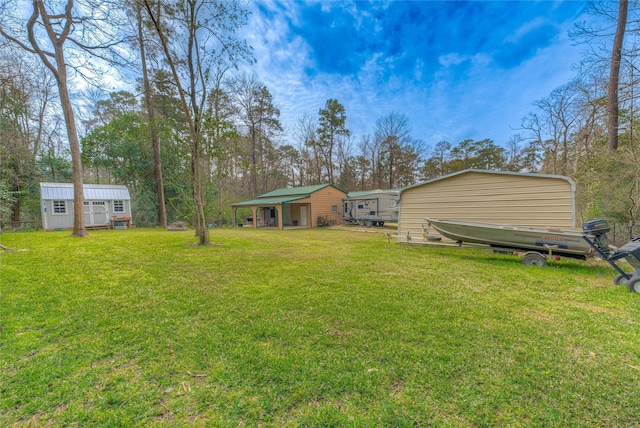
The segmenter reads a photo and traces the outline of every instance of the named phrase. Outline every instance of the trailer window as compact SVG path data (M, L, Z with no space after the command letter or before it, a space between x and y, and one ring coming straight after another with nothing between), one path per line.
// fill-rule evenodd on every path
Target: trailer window
M113 201L114 211L115 212L124 212L124 205L123 201L119 200L115 200L117 201Z
M66 208L66 201L58 201L54 200L53 203L53 213L56 214L65 214L67 213Z

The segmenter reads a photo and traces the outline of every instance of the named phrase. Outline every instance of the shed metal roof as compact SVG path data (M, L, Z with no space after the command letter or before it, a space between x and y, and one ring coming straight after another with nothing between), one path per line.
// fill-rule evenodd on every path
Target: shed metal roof
M85 200L130 200L131 198L127 187L123 185L111 185L89 184L83 184L83 194ZM40 183L41 197L42 200L74 200L74 187L72 183Z

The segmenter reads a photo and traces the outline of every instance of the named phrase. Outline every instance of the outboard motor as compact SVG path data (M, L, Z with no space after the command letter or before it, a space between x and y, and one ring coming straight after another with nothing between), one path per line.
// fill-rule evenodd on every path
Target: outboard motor
M626 285L630 292L640 293L640 238L634 238L623 246L614 251L610 250L607 245L606 233L611 229L605 220L595 220L583 224L583 237L601 257L609 263L618 273L613 280L616 285ZM634 272L625 272L616 262L623 259L634 268Z
M593 242L603 253L608 254L610 250L608 246L608 242L606 234L612 229L604 219L600 219L583 223L582 228L583 234L591 237Z

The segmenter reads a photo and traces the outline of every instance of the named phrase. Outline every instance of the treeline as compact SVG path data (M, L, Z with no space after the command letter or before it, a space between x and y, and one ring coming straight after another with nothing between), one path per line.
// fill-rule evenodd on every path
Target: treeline
M483 139L454 142L441 141L431 145L414 135L407 116L393 111L375 121L369 134L356 136L345 126L348 113L338 99L330 99L313 114L302 114L291 129L283 129L277 101L257 75L234 72L236 64L219 52L206 63L190 63L191 57L171 57L169 46L164 52L159 45L163 28L150 31L152 13L137 8L137 38L132 42L150 62L131 90L109 93L86 91L72 99L79 117L82 175L84 182L126 184L132 192L135 221L141 225L156 225L181 219L193 224L229 224L229 204L282 187L329 183L348 191L356 190L400 188L470 168L572 176L578 185L577 220L601 217L620 224L631 233L639 215L640 189L640 156L635 127L638 121L635 85L637 78L637 56L633 41L639 29L627 27L632 37L622 46L619 76L617 146L611 147L609 92L612 36L603 29L583 23L577 24L571 37L589 47L575 79L536 101L514 134L499 142ZM39 181L72 181L72 158L63 114L58 106L59 84L41 63L9 45L0 45L0 223L17 227L39 227ZM592 5L594 16L617 19L611 4ZM630 5L628 23L638 23L636 5ZM172 30L179 37L179 24L186 21L175 14ZM239 56L247 52L241 44L229 44ZM233 26L244 25L237 13Z

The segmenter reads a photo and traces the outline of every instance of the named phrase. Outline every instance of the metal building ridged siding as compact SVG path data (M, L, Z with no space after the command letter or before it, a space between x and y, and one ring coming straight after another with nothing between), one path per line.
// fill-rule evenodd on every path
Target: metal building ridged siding
M84 184L84 200L131 200L130 195L126 186L118 185L106 185ZM74 189L73 184L63 183L41 183L41 194L43 200L74 200Z
M569 177L538 174L509 173L480 170L467 170L403 189L400 196L399 241L405 240L408 233L414 238L413 243L424 243L423 230L427 223L425 218L461 220L518 226L543 227L571 230L575 228L575 185ZM438 235L432 230L433 236Z

